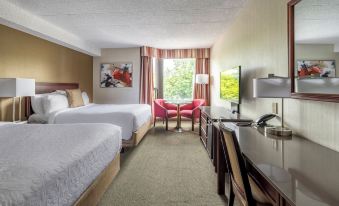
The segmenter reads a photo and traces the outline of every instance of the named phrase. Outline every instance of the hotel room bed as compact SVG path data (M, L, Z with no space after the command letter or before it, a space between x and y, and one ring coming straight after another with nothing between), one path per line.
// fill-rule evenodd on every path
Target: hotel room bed
M151 108L149 105L141 104L128 104L124 105L112 104L91 104L76 108L68 108L52 113L48 118L48 124L57 124L80 123L110 123L122 127L122 139L127 140L131 139L133 132L137 131L137 130L151 119Z
M79 124L57 125L22 125L8 124L0 126L0 205L95 205L114 177L120 168L121 130L119 127L109 124Z
M29 122L33 124L35 120L44 122L51 124L87 123L109 123L122 127L122 143L123 147L128 147L137 145L142 139L150 128L152 119L151 116L152 114L150 105L144 104L94 104L91 104L76 108L66 108L50 114L43 116L29 112L30 117ZM78 84L50 83L37 83L36 87L38 94L52 92L52 91L78 88ZM26 109L31 110L30 106L27 105Z

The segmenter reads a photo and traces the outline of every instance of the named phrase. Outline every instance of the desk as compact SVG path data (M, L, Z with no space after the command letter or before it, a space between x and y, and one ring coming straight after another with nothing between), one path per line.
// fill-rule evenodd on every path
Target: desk
M212 123L217 121L220 120L223 122L252 122L252 120L247 118L242 115L236 113L232 113L228 110L223 107L211 106L202 106L198 108L200 109L199 133L200 137L200 138L210 157L213 161L214 166L216 166L216 143L215 136L218 135L218 131L213 127Z
M236 132L239 142L240 147L243 153L246 163L249 172L277 203L274 205L295 206L293 205L302 206L317 205L321 206L326 205L339 205L339 153L317 144L303 138L297 136L293 136L289 139L277 139L276 136L265 136L263 130L249 127L237 127L233 124L225 123L228 127L233 127ZM224 159L218 157L218 178L224 178L226 170ZM218 181L218 188L225 187L225 182Z

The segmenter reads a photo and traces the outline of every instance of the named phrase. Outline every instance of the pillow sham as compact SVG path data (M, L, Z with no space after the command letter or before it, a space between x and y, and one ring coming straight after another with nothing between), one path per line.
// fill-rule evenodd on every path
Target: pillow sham
M62 95L67 95L66 91L64 90L57 90L54 92L52 93L64 94Z
M60 110L63 109L68 108L69 104L68 105L68 100L66 96L66 95L61 94L57 93L53 93L55 94L50 94L43 97L43 101L42 101L45 114L49 114Z
M69 104L70 107L73 108L77 107L84 106L84 102L82 98L82 95L80 89L72 89L70 90L66 90L68 100Z
M86 92L82 91L84 92L81 93L84 105L88 105L90 102L89 103L89 98Z
M31 97L31 105L34 112L34 113L39 114L44 114L44 112L42 104L42 101L43 97L47 94L38 94L36 95Z
M35 114L31 115L28 119L28 123L31 124L47 124L48 122L48 117L44 115L40 114Z

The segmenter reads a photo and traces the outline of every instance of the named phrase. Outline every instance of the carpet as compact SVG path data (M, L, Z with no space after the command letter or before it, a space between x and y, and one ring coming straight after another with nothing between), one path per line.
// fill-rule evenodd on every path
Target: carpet
M138 146L122 154L121 159L121 169L119 173L104 195L99 204L101 206L136 206L167 205L172 206L205 205L222 206L227 205L227 201L222 197L217 194L217 178L211 161L199 138L197 126L195 132L190 131L191 126L189 121L183 123L183 127L186 131L182 133L178 133L171 131L165 131L165 126L158 120L156 127L151 129ZM175 127L175 122L170 122L169 127L171 130Z

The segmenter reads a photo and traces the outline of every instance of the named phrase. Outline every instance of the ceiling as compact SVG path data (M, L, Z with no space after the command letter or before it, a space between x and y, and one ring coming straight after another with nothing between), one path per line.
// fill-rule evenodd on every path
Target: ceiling
M339 0L304 0L296 5L295 10L295 38L297 43L318 44L334 44L335 48L335 51L339 52Z
M0 0L8 3L52 25L70 33L94 47L99 48L120 48L140 46L145 45L160 48L196 48L211 47L217 38L227 29L227 25L231 23L237 13L244 5L247 0Z

